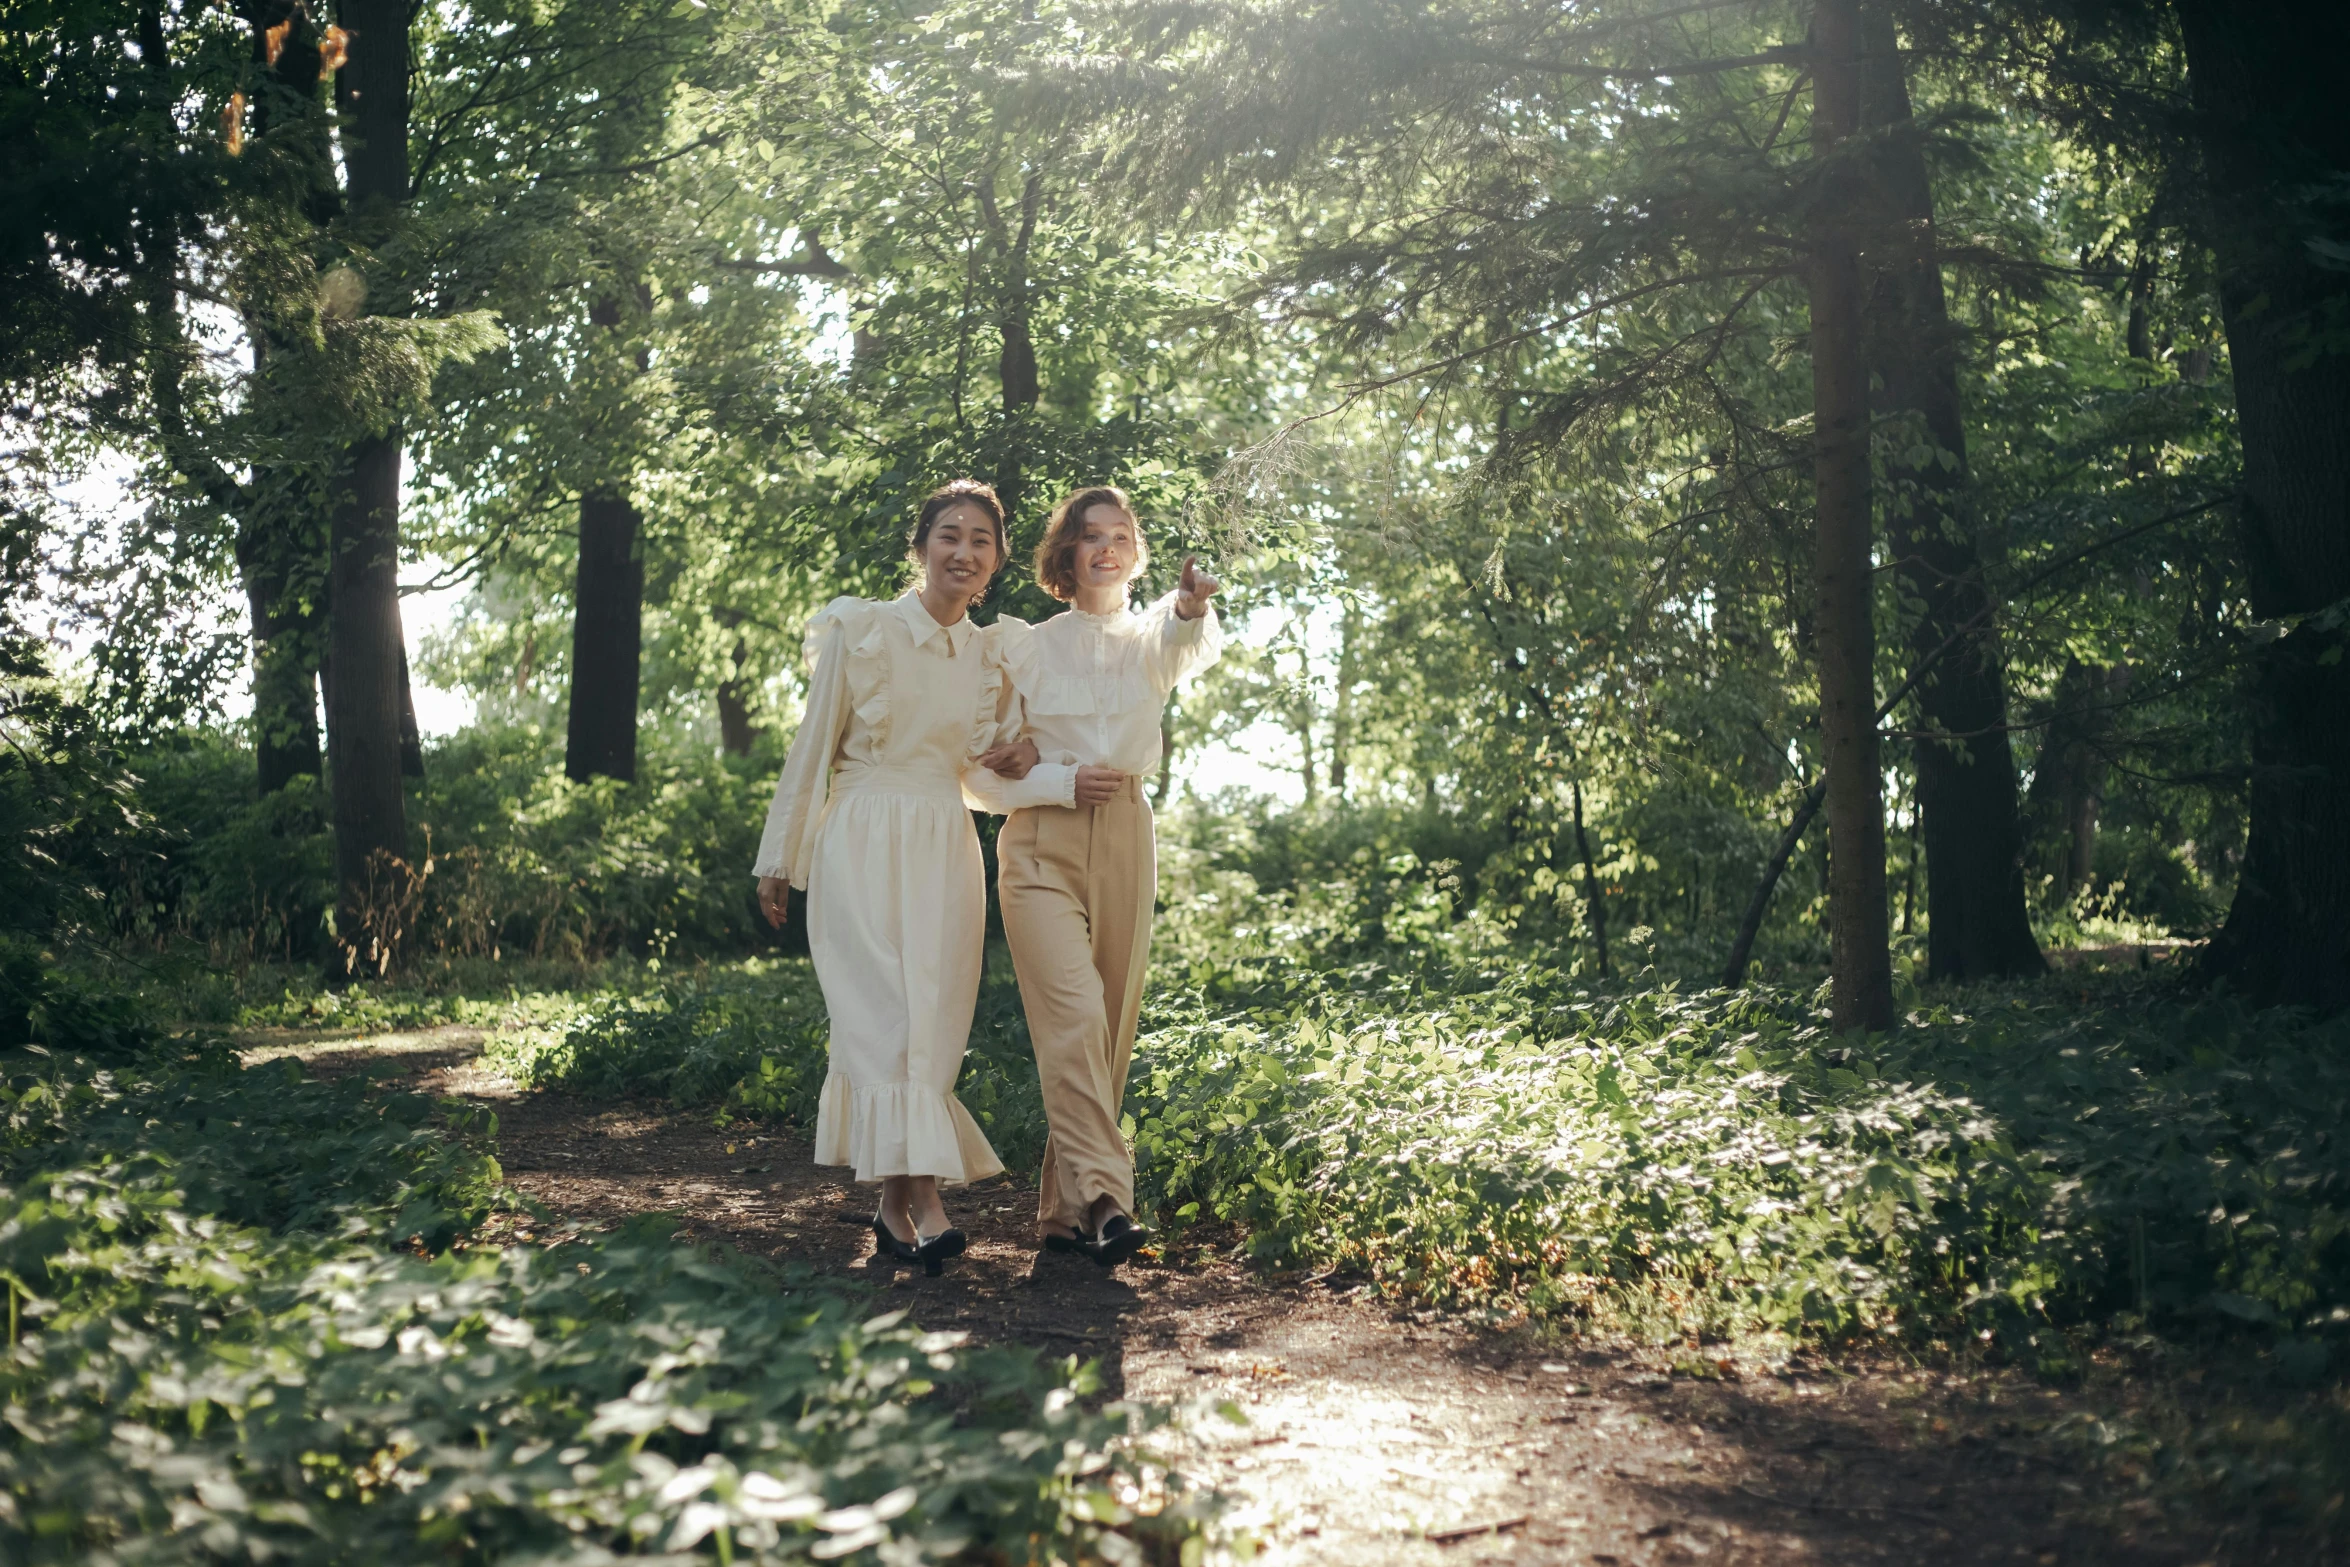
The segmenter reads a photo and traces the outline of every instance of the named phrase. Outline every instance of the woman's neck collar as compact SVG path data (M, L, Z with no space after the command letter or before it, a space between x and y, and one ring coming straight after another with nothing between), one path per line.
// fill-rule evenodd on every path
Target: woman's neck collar
M951 593L934 594L928 586L916 590L915 596L925 611L942 627L951 627L965 618L968 611L968 600Z
M1115 588L1097 588L1080 586L1071 601L1071 607L1077 612L1097 619L1114 617L1128 609L1128 585L1122 584Z

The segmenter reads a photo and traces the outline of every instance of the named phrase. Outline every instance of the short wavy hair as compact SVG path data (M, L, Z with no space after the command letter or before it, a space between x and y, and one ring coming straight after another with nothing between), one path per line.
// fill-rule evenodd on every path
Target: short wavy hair
M954 507L967 504L978 507L991 519L994 530L996 562L986 585L971 599L974 604L981 602L1009 562L1005 510L990 484L962 477L941 485L923 500L907 547L908 557L919 563L937 520Z
M1055 599L1065 602L1074 599L1077 589L1075 554L1081 538L1085 513L1096 504L1113 504L1133 521L1138 573L1149 561L1148 546L1128 493L1116 486L1100 485L1077 489L1052 511L1034 555L1034 570L1039 585Z

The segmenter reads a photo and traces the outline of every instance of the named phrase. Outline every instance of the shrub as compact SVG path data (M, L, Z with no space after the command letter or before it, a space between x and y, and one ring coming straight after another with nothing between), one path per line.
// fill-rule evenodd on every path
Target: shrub
M1243 1223L1259 1256L1365 1269L1393 1289L1433 1301L1570 1309L1610 1286L1657 1286L1696 1297L1718 1318L1768 1322L1797 1331L1926 1330L2087 1320L2119 1311L2230 1316L2308 1332L2336 1323L2350 1304L2350 1157L2337 1132L2350 1113L2350 1023L2317 1024L2230 1004L2118 992L2104 1007L2074 1008L2045 988L1984 992L1858 1047L1837 1047L1807 999L1781 994L1583 989L1537 966L1514 963L1460 974L1443 990L1378 974L1297 978L1281 1002L1173 1019L1139 1053L1132 1107L1148 1199L1176 1217L1211 1216Z
M486 1046L483 1062L531 1088L553 1088L606 1098L651 1094L684 1108L714 1107L721 1116L778 1119L812 1126L828 1065L829 1025L811 963L804 959L756 960L661 982L643 994L603 993L536 1024L501 1031ZM982 984L971 1042L957 1092L1009 1166L1030 1167L1041 1160L1046 1125L1025 1019L1006 963L998 959Z
M648 733L634 784L602 779L576 785L563 774L559 746L534 728L476 728L431 748L423 781L410 785L408 862L417 874L399 907L380 911L410 963L519 958L586 964L619 954L746 953L770 941L752 906L749 870L771 780L766 764L714 756L681 738ZM111 935L150 948L192 942L216 966L321 958L334 896L331 832L321 786L303 777L269 797L256 797L250 753L217 734L197 731L132 757L126 786L144 820L141 834L84 845L72 868L101 897Z

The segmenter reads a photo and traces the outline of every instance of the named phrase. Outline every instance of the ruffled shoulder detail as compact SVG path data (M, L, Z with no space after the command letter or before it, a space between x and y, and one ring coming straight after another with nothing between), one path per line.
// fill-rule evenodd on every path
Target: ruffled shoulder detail
M836 628L842 633L851 706L856 719L871 735L876 754L887 745L890 716L888 662L883 604L851 596L838 597L811 618L806 631L805 654L812 668L829 633Z
M1007 685L1017 695L1034 689L1037 652L1031 625L1012 616L999 616L995 622L981 629L981 673L966 755L974 758L1014 735L1003 731L1018 729L1019 704L1005 702ZM1006 724L1007 715L1016 721Z
M1001 670L1016 689L1026 693L1034 688L1040 668L1040 650L1034 627L1028 622L1006 615L981 630L984 663Z
M811 671L816 666L826 635L837 627L853 640L869 626L875 605L870 601L852 596L839 596L809 618L803 632L803 656Z

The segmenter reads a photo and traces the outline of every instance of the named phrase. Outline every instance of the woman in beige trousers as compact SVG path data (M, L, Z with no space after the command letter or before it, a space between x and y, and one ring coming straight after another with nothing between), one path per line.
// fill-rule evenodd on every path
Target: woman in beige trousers
M1036 625L1027 656L1011 669L1038 759L1018 792L1023 798L1056 797L1059 803L1012 809L997 841L1001 911L1036 1054L1049 1130L1040 1183L1039 1240L1048 1249L1080 1251L1111 1267L1145 1244L1149 1233L1133 1219L1133 1165L1120 1120L1147 961L1155 898L1154 820L1140 785L1161 758L1161 712L1170 690L1220 656L1223 635L1210 601L1221 585L1187 559L1179 588L1138 613L1127 606L1128 587L1148 553L1126 493L1108 486L1079 490L1055 509L1035 557L1039 583L1071 608ZM972 792L982 796L993 775L979 771Z

